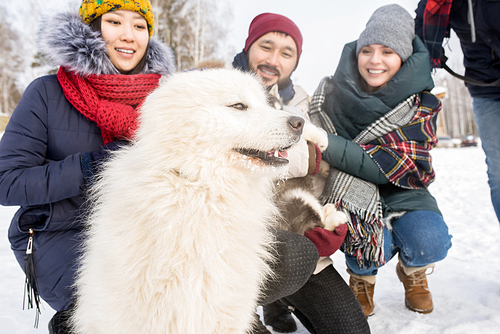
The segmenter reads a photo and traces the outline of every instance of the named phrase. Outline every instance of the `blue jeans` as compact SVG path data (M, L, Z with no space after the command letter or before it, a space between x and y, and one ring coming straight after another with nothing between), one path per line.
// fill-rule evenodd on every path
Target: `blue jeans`
M441 260L445 258L451 245L451 240L452 236L448 234L448 228L441 215L433 211L423 210L411 211L406 213L398 219L392 222L392 230L384 228L384 252L386 263L398 253L403 264L407 267L421 267ZM368 268L360 269L355 258L346 254L346 264L353 273L359 275L377 275L378 269L373 262Z
M486 156L486 162L488 169L488 181L491 193L492 203L498 220L500 221L500 131L500 98L481 98L475 97L473 100L473 109L474 115L479 131L479 137L481 138L482 146Z

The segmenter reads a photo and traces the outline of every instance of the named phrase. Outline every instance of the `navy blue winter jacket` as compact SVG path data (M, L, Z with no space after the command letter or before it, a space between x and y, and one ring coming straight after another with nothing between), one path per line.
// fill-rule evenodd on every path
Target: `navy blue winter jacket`
M492 82L500 78L500 0L479 0L473 1L473 7L474 19L476 30L476 42L472 44L471 35L471 28L467 17L468 9L468 0L453 0L450 15L450 26L455 32L459 38L464 56L465 75L470 78L484 82ZM473 85L466 83L472 97L497 98L500 96L500 86L492 87L482 87ZM423 14L427 0L421 0L416 11L415 28L415 33L422 38L423 30ZM433 46L426 45L428 48Z
M37 231L47 230L54 231L78 228L75 219L80 214L79 209L83 205L82 189L84 182L80 161L82 153L97 150L103 145L100 131L96 124L88 120L68 102L55 75L50 75L38 79L29 85L8 124L5 133L0 142L0 205L20 205L21 209L16 216L15 226L9 233L11 237L25 233L30 227ZM40 214L47 215L47 219L28 214L29 218L23 213L35 208Z
M74 271L73 264L75 258L78 233L82 227L80 216L85 199L83 195L84 180L80 162L82 153L99 150L103 143L100 130L95 123L88 120L68 102L55 75L50 75L35 80L28 87L10 120L0 143L0 204L6 206L21 206L13 219L9 231L9 239L20 264L24 262L24 255L27 245L29 227L38 232L44 231L49 233L35 233L34 254L40 280L51 283L42 284L40 293L49 304L54 297L52 306L56 309L65 309L71 301L58 299L47 287L52 287L58 291L58 284L71 284L72 274L67 277L67 271ZM60 249L59 252L48 251Z

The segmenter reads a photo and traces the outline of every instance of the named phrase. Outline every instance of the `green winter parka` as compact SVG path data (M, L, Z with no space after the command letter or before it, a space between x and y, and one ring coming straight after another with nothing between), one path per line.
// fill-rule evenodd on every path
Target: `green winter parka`
M332 166L344 172L370 182L377 184L379 188L384 218L393 212L424 210L430 210L441 214L435 199L427 189L405 189L390 183L388 179L373 159L364 151L362 147L352 141L359 133L393 108L399 103L413 94L418 94L419 108L426 108L435 110L441 107L440 101L429 92L434 86L431 76L427 50L418 37L413 42L414 52L387 85L376 92L370 94L363 91L360 85L360 75L357 68L356 41L345 45L335 76L330 77L332 90L325 92L325 99L323 108L336 128L338 135L329 134L329 145L323 154L323 159Z

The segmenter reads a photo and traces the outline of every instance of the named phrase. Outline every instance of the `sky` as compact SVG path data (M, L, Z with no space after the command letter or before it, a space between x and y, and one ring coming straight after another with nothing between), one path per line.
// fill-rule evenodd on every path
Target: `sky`
M472 333L497 334L500 327L500 246L500 227L491 204L487 182L485 158L482 150L478 146L468 148L439 148L431 151L434 167L436 171L436 181L428 188L435 197L452 236L452 247L444 260L437 263L434 272L428 276L429 287L433 297L434 309L432 313L425 315L409 311L404 304L404 290L395 273L397 257L379 270L374 296L375 314L368 319L372 334L468 334ZM47 323L55 312L43 301L39 329L33 329L34 310L22 310L24 275L15 259L7 239L8 226L17 208L0 206L0 334L38 334L47 332ZM345 280L349 280L342 252L337 251L332 257L336 269ZM308 334L307 330L299 323L295 334ZM133 315L134 310L132 305L129 313ZM262 313L260 306L257 313Z
M296 23L303 36L303 50L298 68L292 75L293 83L302 86L311 96L323 77L333 75L337 66L344 45L357 39L374 11L379 7L387 4L398 3L409 12L411 16L415 18L415 10L418 4L418 0L357 0L353 1L337 0L314 0L310 1L294 0L204 0L214 2L219 7L217 11L220 15L221 24L228 27L228 33L221 56L226 61L232 61L233 57L243 49L248 33L249 25L254 17L265 12L278 13L286 16ZM38 1L30 0L17 0L11 5L20 7L17 11L19 21L23 19L23 10L35 6L42 7L38 10L59 10L65 4L72 4L77 10L79 0L44 0L43 7ZM461 52L456 36L450 40L451 49L446 51L451 63L455 58L461 59Z

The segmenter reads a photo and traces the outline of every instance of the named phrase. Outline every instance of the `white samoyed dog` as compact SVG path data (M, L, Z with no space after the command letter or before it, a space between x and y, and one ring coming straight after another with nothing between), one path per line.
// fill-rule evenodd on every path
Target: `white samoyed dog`
M246 333L250 330L262 283L272 275L268 266L273 260L273 235L271 231L278 212L273 201L273 182L279 174L286 172L287 149L299 140L304 120L283 111L273 109L267 104L265 90L255 76L235 70L215 69L174 74L147 98L142 107L138 132L131 145L113 153L91 194L92 205L81 263L76 284L77 294L72 324L76 333L109 334L143 333L202 334Z

